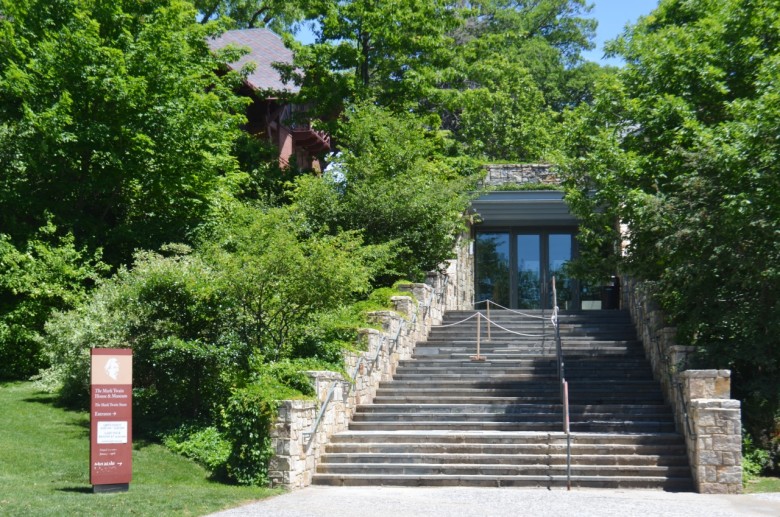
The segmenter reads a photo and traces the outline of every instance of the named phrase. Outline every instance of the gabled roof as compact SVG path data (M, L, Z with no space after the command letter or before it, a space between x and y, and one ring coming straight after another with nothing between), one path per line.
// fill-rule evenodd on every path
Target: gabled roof
M243 47L249 47L250 52L235 62L226 64L232 69L237 70L249 62L255 62L255 69L247 78L247 82L252 88L261 90L270 89L295 93L300 89L294 84L282 82L279 72L272 67L272 63L280 62L285 63L292 63L293 57L292 51L284 46L282 39L270 30L263 28L256 28L227 31L219 37L209 41L209 45L212 50L218 50L230 44Z

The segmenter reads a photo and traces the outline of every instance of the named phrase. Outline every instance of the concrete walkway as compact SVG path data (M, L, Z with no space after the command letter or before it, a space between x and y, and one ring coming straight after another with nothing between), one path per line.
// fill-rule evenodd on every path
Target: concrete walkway
M643 490L615 490L585 489L561 490L502 488L453 488L337 487L313 486L212 515L216 517L430 517L434 516L455 517L538 517L542 516L573 517L780 517L780 493L748 495L706 495Z

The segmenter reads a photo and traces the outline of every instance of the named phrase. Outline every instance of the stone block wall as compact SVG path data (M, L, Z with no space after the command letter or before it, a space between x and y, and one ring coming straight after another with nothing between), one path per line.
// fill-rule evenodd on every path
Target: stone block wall
M730 399L730 370L689 370L680 373L683 395L688 403L688 413L693 423L693 433L685 435L694 481L700 493L740 493L742 489L741 420L740 401Z
M275 454L269 464L269 477L273 485L293 489L305 487L311 483L318 461L332 435L348 428L349 421L358 405L369 403L373 400L380 382L391 379L400 360L409 358L417 342L426 340L432 325L440 324L445 310L456 308L459 298L463 295L453 279L459 276L457 260L448 265L447 272L430 275L426 283L412 284L400 287L411 295L393 297L394 310L373 312L371 317L382 329L364 329L359 337L366 351L345 354L346 372L351 375L349 380L334 372L309 372L316 394L316 400L281 401L277 420L272 431L272 444Z
M437 292L442 292L443 298L439 304L447 310L473 310L474 296L474 253L473 242L468 235L464 234L459 238L455 248L456 258L448 262L446 271L443 275L431 274L426 283L435 287Z
M552 165L546 164L491 164L486 166L487 171L486 176L482 182L484 186L491 186L495 187L507 184L530 184L534 183L547 184L551 186L558 186L561 182L556 170Z
M662 311L653 300L647 286L630 279L622 278L622 306L629 310L652 366L655 378L660 381L664 396L673 409L677 428L685 437L689 461L696 490L701 493L742 493L741 416L740 402L730 398L730 370L687 370L688 358L694 351L694 347L678 345L676 341L676 329L666 325Z

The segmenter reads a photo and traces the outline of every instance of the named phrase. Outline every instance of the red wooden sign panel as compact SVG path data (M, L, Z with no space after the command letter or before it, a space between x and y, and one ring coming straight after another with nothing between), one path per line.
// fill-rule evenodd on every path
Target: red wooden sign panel
M132 478L132 351L128 349L116 349L94 348L91 355L91 418L90 481L97 491L98 487L104 485L129 485Z

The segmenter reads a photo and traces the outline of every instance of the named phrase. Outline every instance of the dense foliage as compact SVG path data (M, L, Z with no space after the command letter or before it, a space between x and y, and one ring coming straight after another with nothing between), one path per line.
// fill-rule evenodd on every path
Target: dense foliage
M243 101L231 92L229 80L216 76L216 58L210 53L205 39L216 31L215 25L202 26L194 22L195 10L183 0L162 0L114 2L83 0L3 0L0 4L0 229L23 247L26 240L50 219L64 232L71 232L79 245L104 249L104 258L111 264L128 263L135 248L155 248L168 241L182 241L204 217L215 194L229 187L238 169L231 151L242 120Z
M43 325L53 310L66 310L75 307L85 299L88 286L92 285L106 271L98 254L92 256L85 250L76 248L72 233L59 238L54 224L48 223L30 238L24 248L16 248L7 235L0 234L0 379L6 378L29 377L48 365L41 351Z
M625 238L628 252L618 260L624 271L653 282L659 300L678 329L680 342L698 347L700 365L732 369L734 395L742 400L746 428L763 447L775 446L775 463L780 430L780 268L780 176L778 172L780 121L780 9L774 1L718 0L667 0L612 45L612 50L628 61L617 80L604 82L592 106L583 106L571 116L568 149L569 199L585 222L583 232L591 265L605 264L601 256ZM626 232L622 237L614 221L619 221Z
M358 236L344 232L334 236L314 232L308 223L288 208L259 209L238 205L226 212L209 232L209 238L191 254L182 246L166 246L167 257L149 252L139 253L131 269L121 269L113 278L102 282L86 303L69 312L56 314L48 323L46 351L53 366L43 374L42 381L61 388L64 399L79 403L88 393L90 347L132 347L134 358L134 419L140 433L165 433L188 421L221 429L234 449L227 461L227 474L237 481L256 481L239 460L250 443L239 440L244 425L262 425L263 419L273 418L274 399L294 388L307 394L306 385L294 373L301 369L313 369L317 363L305 363L291 369L284 360L301 356L296 349L306 347L309 357L332 359L326 344L310 338L307 323L318 322L316 314L329 312L367 292L375 270L383 268L383 247L362 245ZM247 411L245 397L265 399L259 423L239 422ZM286 392L272 387L282 382L289 387ZM340 370L340 362L329 366Z
M399 278L422 279L427 272L437 269L453 252L455 240L464 229L462 217L468 206L467 181L462 174L468 173L467 162L448 159L445 153L450 143L438 132L429 130L421 119L411 114L394 114L371 103L363 103L347 110L338 135L345 148L335 159L328 174L324 178L306 177L297 181L293 199L309 220L333 230L361 231L368 243L392 243L394 255L382 277L386 285Z
M605 71L596 65L581 62L580 51L590 48L596 21L585 17L590 9L584 0L560 0L524 1L484 0L476 2L411 0L395 3L381 3L359 0L346 2L326 2L317 18L317 42L306 46L291 42L295 51L295 64L285 71L302 86L301 98L314 106L313 112L333 127L334 117L348 103L369 99L397 114L408 112L436 115L428 121L434 129L449 130L464 155L490 160L541 160L555 148L554 129L560 110L590 99L593 81Z

